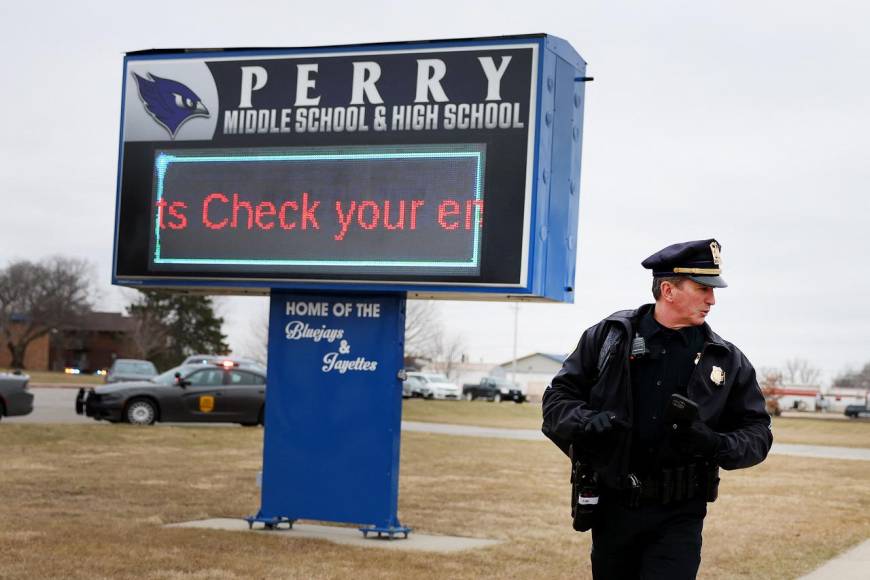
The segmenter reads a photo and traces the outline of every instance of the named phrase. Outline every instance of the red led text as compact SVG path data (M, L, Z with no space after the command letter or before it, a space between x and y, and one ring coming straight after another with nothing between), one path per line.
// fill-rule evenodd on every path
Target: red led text
M165 229L168 227L171 229L185 229L187 226L187 219L185 215L179 211L187 208L187 204L183 202L177 201L169 203L164 199L160 199L157 203L158 213L158 218L160 229ZM168 215L178 221L172 221L167 224L164 219L168 205Z
M469 231L483 226L484 201L477 199L457 199L450 197L436 203L416 198L392 200L336 200L332 207L334 215L308 192L302 192L298 198L280 202L251 200L238 193L213 192L204 196L199 204L199 216L203 227L209 230L306 231L320 231L322 226L339 242L345 240L350 232L391 231L415 231L426 223L429 230L434 226L443 231ZM161 230L186 230L190 224L186 211L189 206L189 202L161 200L156 201L158 223Z
M224 193L216 192L207 195L202 204L202 223L209 229L220 230L228 226L233 229L238 228L240 215L245 221L242 226L249 230L256 228L267 231L275 227L276 223L284 230L291 230L299 226L302 230L319 229L316 213L320 201L309 202L309 193L303 192L301 205L296 201L285 201L278 208L272 202L264 201L253 206L251 202L240 200L239 193L233 193L231 201Z

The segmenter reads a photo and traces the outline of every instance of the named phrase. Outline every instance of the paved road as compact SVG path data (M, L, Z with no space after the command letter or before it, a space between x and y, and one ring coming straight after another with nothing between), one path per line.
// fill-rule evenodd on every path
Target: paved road
M30 389L34 396L34 409L31 414L21 417L3 417L2 423L36 423L110 425L104 421L96 421L92 418L75 414L75 401L79 388L36 388ZM209 426L214 427L240 427L233 423L165 423L165 425Z
M75 399L79 389L67 388L30 388L34 396L34 409L31 414L21 417L4 417L1 422L18 423L87 423L94 424L94 420L86 417L77 415L74 408Z

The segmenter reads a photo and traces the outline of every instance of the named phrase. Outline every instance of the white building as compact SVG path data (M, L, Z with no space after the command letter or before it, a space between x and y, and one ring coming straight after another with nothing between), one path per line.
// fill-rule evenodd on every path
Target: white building
M507 361L494 368L492 372L492 376L501 376L525 387L528 399L532 401L540 401L544 391L554 376L561 368L563 361L568 355L536 352L516 359L515 373L513 361Z
M828 403L828 410L842 413L848 405L866 405L870 399L870 391L864 389L842 388L830 388L823 394Z
M779 406L782 411L813 411L820 410L821 395L819 386L815 385L783 385L773 389L770 394L778 398Z
M527 396L530 401L540 401L544 391L552 378L559 370L566 355L543 353L533 353L517 359L515 377L513 371L514 366L512 360L500 364L488 363L461 363L456 365L452 373L453 381L461 385L479 383L481 378L488 376L504 378L521 386L525 387Z

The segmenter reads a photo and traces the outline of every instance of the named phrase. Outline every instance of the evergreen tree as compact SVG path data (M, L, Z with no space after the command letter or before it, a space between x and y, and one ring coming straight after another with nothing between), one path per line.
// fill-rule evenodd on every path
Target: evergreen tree
M164 370L177 365L187 356L197 353L214 354L226 354L229 349L225 335L222 331L223 319L215 314L212 298L207 296L182 294L161 290L141 290L137 299L127 307L127 312L137 320L137 332L143 335L135 338L142 351L142 356L152 361L159 369Z

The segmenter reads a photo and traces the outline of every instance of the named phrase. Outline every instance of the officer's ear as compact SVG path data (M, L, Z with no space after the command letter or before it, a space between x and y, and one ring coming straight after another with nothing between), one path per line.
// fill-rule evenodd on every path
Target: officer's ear
M675 287L674 283L668 280L661 281L660 289L662 300L666 302L673 302L674 298L673 293Z
M685 278L676 278L669 280L664 280L661 285L661 295L664 300L669 303L674 301L674 296L675 290L679 289L685 282Z

